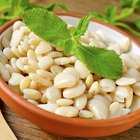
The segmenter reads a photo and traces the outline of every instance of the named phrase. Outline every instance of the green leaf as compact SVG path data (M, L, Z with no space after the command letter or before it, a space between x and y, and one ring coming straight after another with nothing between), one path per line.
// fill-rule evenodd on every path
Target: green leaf
M39 36L45 40L49 41L60 47L63 47L65 41L71 38L70 33L70 32L67 28L67 24L61 19L57 16L51 12L48 11L44 9L38 8L35 8L28 10L23 13L23 22L34 32Z
M61 3L55 2L50 4L45 8L49 11L53 11L55 7L60 7L62 10L67 11L68 11L67 7L63 4Z
M121 11L121 13L116 15L115 20L120 20L125 18L131 15L132 13L133 15L134 9L132 8L123 8Z
M84 63L86 64L87 68L88 68L93 72L99 76L105 77L107 78L114 79L118 78L121 74L122 70L122 61L119 57L114 51L108 50L103 49L89 46L83 46L79 44L78 48L77 46L76 49L75 56Z
M92 14L93 18L95 18L107 23L109 23L108 19L105 17L103 16L105 15L100 15L99 13L93 12L89 14Z
M74 36L78 39L85 33L89 24L91 18L93 17L92 14L90 14L86 16L82 18L81 18L76 28L74 34L73 32L73 36Z
M1 0L0 3L0 9L7 8L8 6L8 9L11 5L11 0Z
M121 0L120 5L120 6L124 8L124 7L133 8L135 9L133 10L140 10L140 0Z
M67 40L66 40L64 44L64 51L66 55L70 55L74 54L74 50L77 46L77 42L71 39Z
M139 29L140 31L140 19L137 19L134 23L138 30Z
M111 6L105 10L105 16L108 20L110 23L114 22L116 15L116 10L117 10L116 6Z
M21 14L21 13L26 10L32 8L33 4L32 6L29 2L29 0L12 0L11 7L12 7L9 11L9 15L12 15L14 17L12 18L16 18L22 15Z

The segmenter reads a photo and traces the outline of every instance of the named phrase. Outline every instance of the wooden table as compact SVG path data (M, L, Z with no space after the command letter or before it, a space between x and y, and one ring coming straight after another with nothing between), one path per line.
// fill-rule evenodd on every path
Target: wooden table
M0 102L0 106L2 109L3 114L6 120L15 134L17 136L18 140L85 140L85 138L65 138L53 136L43 131L39 128L30 122L26 120L22 117L15 113L11 110L2 102ZM46 5L51 2L61 2L65 4L70 10L71 11L85 14L89 12L94 11L103 12L104 8L110 4L113 4L118 5L119 0L36 0L36 3ZM97 138L87 138L87 140L139 140L140 138L140 124L125 132L115 135L109 137ZM128 20L131 19L130 21L135 18L136 18L137 14L136 16L131 16L133 17L128 19Z

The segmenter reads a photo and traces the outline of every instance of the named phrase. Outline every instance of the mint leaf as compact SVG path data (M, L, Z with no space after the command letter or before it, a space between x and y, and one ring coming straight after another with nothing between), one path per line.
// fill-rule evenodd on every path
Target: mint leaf
M116 6L112 6L108 7L105 11L105 18L108 19L109 22L112 23L115 21L116 11L117 10Z
M139 29L140 31L140 19L137 19L134 23L138 30Z
M77 42L71 39L67 40L66 40L64 44L64 51L66 55L70 55L74 54L74 50L77 46Z
M45 8L49 11L53 11L55 7L60 7L62 10L67 11L68 11L67 7L63 4L61 3L55 2L50 4Z
M72 28L68 29L66 23L61 19L59 17L48 11L40 8L36 8L26 11L23 15L23 22L34 32L39 36L47 41L54 43L58 48L58 46L62 48L67 55L74 55L80 60L84 63L85 63L88 68L93 72L100 76L101 76L114 79L119 77L121 73L122 69L122 62L118 55L113 51L106 50L94 47L88 46L82 46L79 41L80 40L75 37L82 35L87 28L88 27L89 17L88 17L81 19L76 29ZM78 29L79 29L80 32L78 32Z
M39 8L35 8L33 9L27 10L27 11L23 13L23 22L34 32L39 36L45 40L49 41L60 47L63 47L65 41L71 38L70 33L70 32L67 28L67 24L61 19L57 16L51 12L48 11L44 9Z
M86 16L82 18L81 18L76 28L74 34L73 32L73 36L74 36L78 39L85 33L89 24L91 18L93 17L92 14L90 14Z
M134 9L132 8L125 8L123 9L122 9L121 13L115 16L115 20L120 20L125 18L131 15L134 11Z
M102 76L108 78L114 79L118 78L121 74L122 70L122 61L119 57L114 51L108 50L103 49L89 46L83 46L80 44L79 43L77 48L76 46L75 56L84 63L86 64L87 68L88 68L93 72L99 76Z

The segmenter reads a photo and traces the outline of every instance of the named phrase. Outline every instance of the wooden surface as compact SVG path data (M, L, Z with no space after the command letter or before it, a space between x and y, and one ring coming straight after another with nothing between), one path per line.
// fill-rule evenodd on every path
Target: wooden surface
M140 138L140 124L129 130L125 132L115 135L109 137L97 138L86 138L88 139L82 138L67 138L57 137L49 134L43 131L39 128L30 122L26 120L22 117L15 113L7 107L4 103L0 102L0 109L2 109L2 112L6 120L13 131L19 140L139 140ZM35 3L44 4L42 5L46 4L46 5L51 2L61 2L65 4L71 11L85 14L89 12L94 11L103 12L104 8L108 6L109 4L118 5L119 0L35 0L37 2ZM135 19L137 15L131 18L127 19L131 21L131 20Z

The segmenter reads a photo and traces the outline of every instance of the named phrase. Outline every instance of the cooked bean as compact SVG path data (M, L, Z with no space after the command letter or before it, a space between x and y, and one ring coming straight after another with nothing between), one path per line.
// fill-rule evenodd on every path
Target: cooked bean
M29 75L31 79L35 81L41 85L46 86L51 86L52 84L50 81L50 80L40 77L39 75L34 73L30 73Z
M51 80L54 79L54 75L50 72L45 70L37 70L36 73L40 75L42 77L43 77L47 78Z
M6 56L3 56L5 55L1 52L3 51L0 51L0 62L4 63L2 64L7 64L8 62L8 60Z
M114 102L110 105L109 110L109 118L121 117L119 116L121 116L121 112L122 106L121 104L117 102Z
M1 67L0 65L0 73L2 77L4 80L4 81L8 82L10 78L10 74L6 67L4 66Z
M85 79L90 73L90 72L83 63L78 60L75 62L75 67L76 71L80 74L80 78Z
M122 86L131 85L135 83L136 81L134 78L122 77L118 79L117 78L116 83L117 85Z
M45 54L51 51L52 49L51 45L48 43L44 41L43 42L42 40L36 48L35 52L38 56L39 55Z
M138 70L131 68L132 69L128 69L127 71L123 76L131 78L133 78L137 81L136 82L140 81L140 72Z
M11 42L10 40L10 45L12 48L16 48L19 44L22 39L23 35L23 34L24 33L19 30L15 30L12 35Z
M92 112L87 110L80 110L79 113L79 117L89 119L93 117L94 116Z
M109 107L111 103L111 101L109 99L102 95L95 95L94 98L95 99L102 101L107 107Z
M63 68L61 66L53 65L50 67L50 71L54 74L52 75L56 75L55 76L63 71Z
M97 119L106 119L108 115L108 109L106 105L101 101L96 99L93 99L89 101L88 104L88 108L94 115Z
M71 62L70 58L66 57L59 57L61 58L56 58L54 59L54 63L57 65L65 65L70 63Z
M20 87L21 91L24 89L29 88L31 80L29 76L27 76L23 78L20 82Z
M47 56L44 57L39 60L39 64L38 64L41 69L48 69L52 64L53 66L53 59L51 57Z
M57 104L53 103L49 103L45 104L41 104L37 105L39 107L50 112L55 113L55 111L58 106Z
M8 39L9 38L3 37L2 36L1 42L3 47L5 48L10 47L10 43Z
M133 85L133 89L134 93L138 96L140 96L140 82L138 82Z
M21 81L24 77L24 76L18 73L12 73L12 75L9 81L9 84L14 85L12 86L16 86L19 85Z
M44 93L41 98L41 102L45 104L46 102L47 104L47 100L48 101L45 93Z
M27 89L29 88L25 89L22 91L24 95L27 95L25 96L29 99L35 100L39 100L41 97L41 93L39 91L32 89Z
M78 116L78 109L74 107L70 106L62 106L64 107L59 107L55 109L55 114L56 114L68 117L74 117Z
M20 69L17 67L16 62L17 64L17 59L16 58L12 58L11 60L11 64L13 69L16 73L21 73Z
M114 81L109 79L103 79L100 81L101 91L106 92L115 92L116 88L116 86Z
M54 82L54 86L58 88L64 88L71 87L75 86L77 82L78 82L76 77L72 74L70 73L65 73L67 72L63 73L63 72L59 74L55 77Z
M13 31L17 30L23 25L22 21L16 21L13 25L12 29L13 27Z
M74 105L77 109L81 110L86 106L87 102L87 96L84 94L74 99Z
M27 99L27 101L35 105L36 105L40 104L36 101L31 99Z
M63 96L66 98L71 99L71 98L75 98L83 94L86 88L85 84L81 81L74 87L65 89L63 92Z
M10 58L14 57L14 55L11 50L11 49L7 47L8 48L4 48L3 50L3 54L7 57L5 58L12 59Z
M94 80L92 73L91 75L90 73L87 77L85 82L88 89L90 88Z
M57 106L69 106L73 104L73 101L69 99L61 98L62 99L59 99L55 102L59 105Z
M61 98L61 94L60 90L59 90L53 86L48 88L47 89L45 93L48 100L48 101L53 102L57 102L55 101Z
M138 96L134 96L132 104L130 108L133 110L131 111L134 111L140 108L140 97Z

